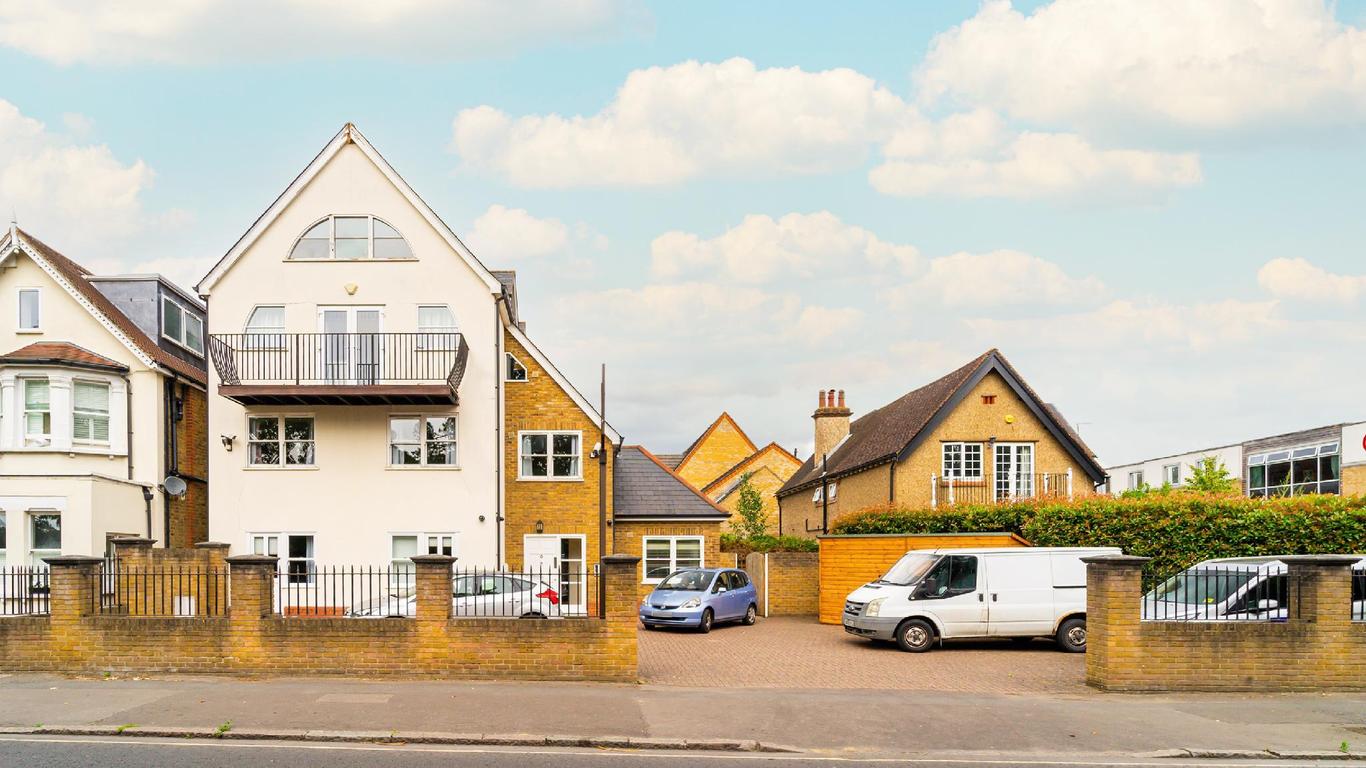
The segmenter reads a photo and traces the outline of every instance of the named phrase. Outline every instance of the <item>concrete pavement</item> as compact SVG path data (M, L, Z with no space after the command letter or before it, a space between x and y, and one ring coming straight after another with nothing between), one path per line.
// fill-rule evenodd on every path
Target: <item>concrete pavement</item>
M1366 753L1366 696L1305 694L1256 696L1202 695L1019 694L787 689L738 689L558 683L480 683L295 679L247 680L237 678L71 679L48 675L0 675L0 726L20 727L74 725L165 727L211 730L221 727L380 733L516 734L687 739L753 740L839 755L906 754L948 751L1002 751L1016 753L1134 754L1166 749L1332 751L1344 741Z

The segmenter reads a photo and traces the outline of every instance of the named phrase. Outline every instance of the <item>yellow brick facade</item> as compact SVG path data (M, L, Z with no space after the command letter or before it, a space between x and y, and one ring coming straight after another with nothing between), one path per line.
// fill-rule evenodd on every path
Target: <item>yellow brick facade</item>
M776 531L778 506L776 492L800 467L801 462L793 455L775 444L770 444L749 461L712 481L707 492L708 496L721 507L732 513L732 518L723 525L723 530L730 530L738 520L737 510L739 499L738 488L729 488L735 480L747 472L751 474L750 482L760 494L766 523L769 531Z
M1341 473L1341 490L1344 495L1359 495L1366 494L1366 465L1342 466Z
M599 427L537 362L512 334L504 331L504 346L528 369L526 382L504 382L505 417L504 422L505 551L503 559L513 570L523 567L524 535L537 533L538 520L543 534L583 535L585 539L585 564L590 571L599 558L599 462L589 456L592 448L599 441ZM582 480L551 481L519 479L519 432L525 430L560 430L580 432ZM612 516L612 472L615 450L609 450L607 468L607 518ZM611 538L609 534L608 548L611 553Z
M636 577L638 597L643 598L653 590L655 585L644 583L644 554L643 539L652 536L703 536L703 567L727 566L731 563L722 563L719 549L721 526L720 521L708 522L630 522L622 520L615 522L613 532L615 551L620 554L643 558L637 568Z
M754 453L758 449L728 414L724 412L703 435L690 453L686 455L675 470L678 475L696 488L702 488Z

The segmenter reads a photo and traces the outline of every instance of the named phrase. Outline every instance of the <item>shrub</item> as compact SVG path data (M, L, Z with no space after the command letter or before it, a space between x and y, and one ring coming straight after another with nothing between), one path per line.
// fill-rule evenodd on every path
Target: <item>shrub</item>
M868 509L837 521L831 533L940 533L973 531L1018 533L1037 546L1118 546L1126 553L1152 558L1147 569L1150 574L1167 574L1209 558L1275 554L1366 553L1366 496L1316 495L1277 499L1251 499L1236 495L1213 495L1177 491L1123 498L1100 496L1082 498L1071 502L1039 501L987 506L962 506L941 510L888 507Z
M819 546L817 540L793 536L778 536L767 534L747 538L733 533L721 533L720 551L736 553L742 561L751 552L818 552Z

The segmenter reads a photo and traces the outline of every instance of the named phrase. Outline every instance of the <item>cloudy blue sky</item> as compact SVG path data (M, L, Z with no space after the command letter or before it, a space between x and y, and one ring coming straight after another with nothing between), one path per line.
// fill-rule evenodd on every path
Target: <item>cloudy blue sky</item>
M81 3L0 1L0 210L96 271L154 270L193 285L345 121L353 121L489 266L518 268L528 330L586 390L594 387L598 362L609 364L611 418L630 438L663 452L682 448L724 408L755 437L810 451L810 415L818 388L845 388L857 415L998 346L1078 427L1107 464L1365 416L1366 334L1366 1L1275 0L844 3L731 2L328 0Z

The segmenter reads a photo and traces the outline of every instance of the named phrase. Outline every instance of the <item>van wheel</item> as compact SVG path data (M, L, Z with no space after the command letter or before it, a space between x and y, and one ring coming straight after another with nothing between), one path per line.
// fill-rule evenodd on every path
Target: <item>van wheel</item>
M896 633L896 642L899 648L904 651L919 653L927 651L931 648L934 638L933 627L926 621L919 619L910 619L900 625Z
M750 604L743 619L743 624L750 627L756 623L757 615L757 610L755 604Z
M713 613L711 609L707 607L704 611L700 619L698 630L701 633L708 633L711 631L713 623Z
M1072 653L1080 653L1086 651L1086 622L1084 618L1077 617L1066 620L1058 628L1055 639L1061 650Z

